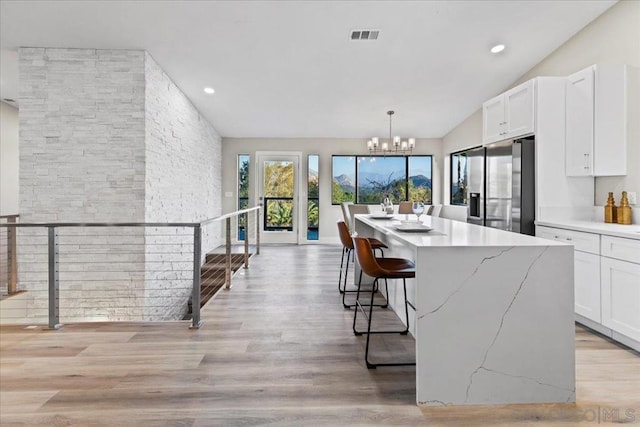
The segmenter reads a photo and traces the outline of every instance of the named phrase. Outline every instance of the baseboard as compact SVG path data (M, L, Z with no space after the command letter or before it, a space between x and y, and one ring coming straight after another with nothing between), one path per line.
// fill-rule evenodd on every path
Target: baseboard
M640 342L626 336L610 329L596 322L586 318L578 314L575 314L575 321L580 324L594 331L595 331L608 338L634 350L640 353Z

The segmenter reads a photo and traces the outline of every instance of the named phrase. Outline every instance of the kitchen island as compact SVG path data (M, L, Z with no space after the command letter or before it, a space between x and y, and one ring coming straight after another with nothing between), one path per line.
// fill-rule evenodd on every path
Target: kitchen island
M422 222L434 230L427 233L404 232L396 230L397 220L416 217L397 214L394 219L374 219L366 215L356 215L355 229L358 234L383 240L389 247L384 255L413 259L416 265L416 279L408 280L407 293L417 310L409 313L410 331L416 341L416 391L418 404L434 406L575 402L575 372L573 294L573 247L567 244L431 216L423 217ZM402 289L390 281L388 301L401 320L405 318Z

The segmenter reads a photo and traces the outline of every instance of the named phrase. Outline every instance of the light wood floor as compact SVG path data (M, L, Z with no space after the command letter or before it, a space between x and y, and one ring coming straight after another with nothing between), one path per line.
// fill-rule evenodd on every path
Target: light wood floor
M338 246L264 247L261 255L252 258L251 269L236 277L231 291L223 291L203 309L204 326L199 330L189 330L186 324L100 324L66 325L59 332L10 326L0 328L0 421L2 425L121 425L196 426L219 425L504 425L585 425L601 423L616 413L619 421L640 423L640 359L637 353L617 346L577 326L576 332L577 405L518 405L495 407L418 408L415 404L415 367L366 369L363 361L364 337L355 337L351 330L352 311L343 309L336 286L340 252ZM377 340L374 348L379 360L389 357L412 359L414 343L411 338L393 335ZM390 310L380 310L378 319L390 324L397 322Z

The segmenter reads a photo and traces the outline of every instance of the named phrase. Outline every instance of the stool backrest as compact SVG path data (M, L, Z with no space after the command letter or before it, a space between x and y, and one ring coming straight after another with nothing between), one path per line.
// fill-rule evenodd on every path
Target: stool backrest
M363 272L369 276L374 277L380 277L384 276L385 272L378 264L374 255L370 242L367 238L357 237L353 237L353 243L357 260Z
M353 202L343 202L340 204L343 215L343 217L344 221L349 229L351 229L350 220L350 215L349 211L348 206L353 204Z
M355 214L369 214L369 206L362 204L352 204L348 206L349 214L349 221L348 225L351 232L355 231Z
M348 228L344 221L338 221L337 224L339 232L339 235L342 245L348 249L353 249L353 242Z
M398 214L413 214L412 203L411 201L402 201L399 203Z

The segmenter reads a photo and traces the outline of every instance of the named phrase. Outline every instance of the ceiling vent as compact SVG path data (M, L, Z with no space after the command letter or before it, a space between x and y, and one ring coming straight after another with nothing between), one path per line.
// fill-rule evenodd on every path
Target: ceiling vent
M350 36L350 40L377 40L380 32L379 30L353 30Z

